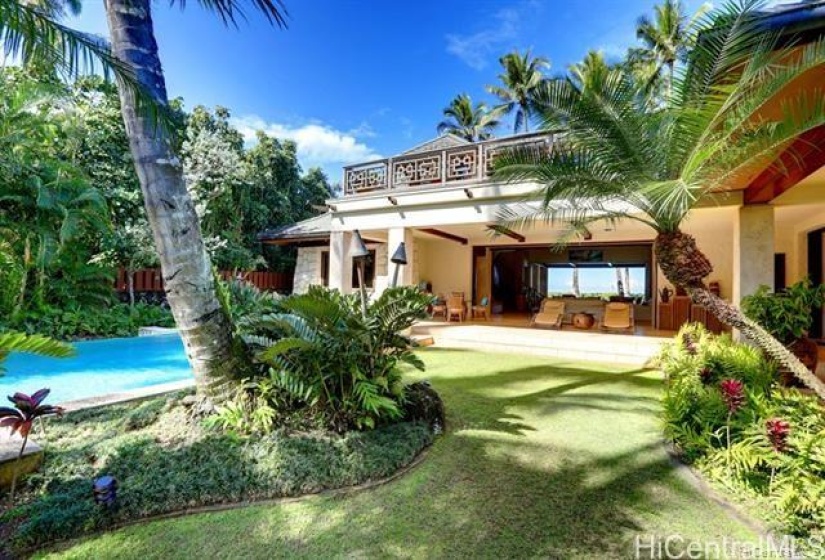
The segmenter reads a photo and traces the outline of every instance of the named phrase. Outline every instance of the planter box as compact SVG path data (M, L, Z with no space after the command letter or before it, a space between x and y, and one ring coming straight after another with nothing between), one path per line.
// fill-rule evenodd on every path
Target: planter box
M17 458L22 442L21 438L17 435L9 437L9 431L2 429L0 433L0 488L10 488L15 469L18 473L18 483L25 475L35 471L39 468L43 460L43 450L37 443L30 439L20 463L17 463Z

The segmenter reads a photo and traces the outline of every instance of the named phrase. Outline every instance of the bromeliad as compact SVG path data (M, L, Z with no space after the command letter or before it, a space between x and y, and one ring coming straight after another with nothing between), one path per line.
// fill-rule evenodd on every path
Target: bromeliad
M19 392L7 398L15 407L0 407L0 428L10 428L11 434L18 433L22 439L22 444L18 454L16 467L13 475L10 493L10 503L13 502L20 462L25 451L32 425L36 419L55 415L60 416L64 410L58 406L43 404L43 402L50 393L50 389L46 388L37 391L30 396Z

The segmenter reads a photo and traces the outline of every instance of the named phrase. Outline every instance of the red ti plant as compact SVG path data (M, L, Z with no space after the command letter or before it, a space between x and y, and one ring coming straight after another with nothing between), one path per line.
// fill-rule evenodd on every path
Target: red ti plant
M15 407L0 407L0 428L11 428L11 434L19 433L22 439L22 443L19 453L10 491L10 502L13 502L18 472L18 468L27 444L29 434L36 419L56 415L62 415L63 408L42 403L50 393L50 389L44 388L31 395L27 395L19 392L7 398Z

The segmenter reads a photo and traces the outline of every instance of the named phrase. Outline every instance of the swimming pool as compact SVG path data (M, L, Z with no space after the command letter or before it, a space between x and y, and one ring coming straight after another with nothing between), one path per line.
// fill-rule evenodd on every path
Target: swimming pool
M70 358L49 358L14 352L5 363L6 373L0 377L0 399L19 391L29 394L43 387L51 388L50 403L57 403L120 392L192 378L192 372L186 358L182 341L177 334L85 341L75 343L77 354Z

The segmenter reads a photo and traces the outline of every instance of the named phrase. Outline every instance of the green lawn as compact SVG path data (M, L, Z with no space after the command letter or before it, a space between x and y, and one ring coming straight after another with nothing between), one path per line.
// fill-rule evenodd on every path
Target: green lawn
M59 555L68 558L183 558L206 557L261 558L397 557L402 558L462 557L487 558L538 557L563 558L628 558L635 534L679 534L686 539L750 539L754 535L717 505L697 494L672 468L662 448L657 412L661 381L657 373L511 355L452 350L430 349L421 352L429 368L426 374L445 399L448 415L447 433L437 441L423 464L396 482L347 497L319 497L284 505L250 507L135 526L82 543Z

